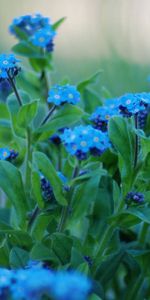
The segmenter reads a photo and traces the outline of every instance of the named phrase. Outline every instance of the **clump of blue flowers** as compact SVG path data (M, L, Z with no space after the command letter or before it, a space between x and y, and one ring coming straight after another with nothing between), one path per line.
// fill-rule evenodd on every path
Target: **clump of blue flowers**
M129 192L126 196L126 200L125 198L127 204L129 205L132 204L136 204L140 205L138 204L143 204L145 199L144 200L144 196L143 193L137 192L131 192L133 191Z
M44 49L49 52L53 51L53 40L56 34L51 23L49 18L45 17L44 17L40 14L37 14L33 15L27 15L19 17L20 18L15 18L10 26L10 32L18 38L20 39L20 32L23 32L28 39L28 41L32 43L32 44L41 48Z
M78 126L73 129L66 129L62 135L61 134L61 138L65 146L67 151L72 155L74 155L80 160L86 159L88 154L91 154L95 156L100 155L110 147L110 144L109 139L107 133L101 132L102 131L96 129L89 125L87 126L80 125L82 126Z
M17 300L39 300L43 299L43 296L47 296L49 300L52 298L55 300L86 300L91 290L92 285L89 279L83 275L77 272L73 271L60 271L56 272L44 268L40 266L35 266L28 269L10 270L4 269L0 269L0 299L10 300L8 299Z
M131 117L131 116L139 113L140 112L144 111L147 106L150 102L150 93L139 93L131 94L133 93L129 93L124 95L119 98L117 103L120 113L125 117Z
M67 103L76 105L80 100L80 94L77 90L75 86L67 84L68 85L56 85L52 86L52 87L49 92L48 103L52 103L57 106Z
M41 185L42 195L45 201L49 201L53 202L55 201L55 197L54 194L53 189L50 182L46 179L44 175L40 172L40 179ZM57 172L57 174L61 180L63 185L66 190L67 188L65 185L66 185L68 180L67 179L61 172Z
M111 105L107 105L109 106L103 106L97 107L95 111L92 114L90 118L90 120L94 123L94 127L104 132L107 131L108 126L108 122L111 117L119 114L119 112L116 106L115 105L112 109Z
M12 161L14 159L18 156L18 152L14 151L16 150L5 148L0 148L0 160L8 160Z
M0 57L0 81L7 79L10 80L14 79L15 76L17 76L19 71L20 71L20 66L19 68L17 64L19 61L14 55L14 54L5 55L7 54L1 54Z

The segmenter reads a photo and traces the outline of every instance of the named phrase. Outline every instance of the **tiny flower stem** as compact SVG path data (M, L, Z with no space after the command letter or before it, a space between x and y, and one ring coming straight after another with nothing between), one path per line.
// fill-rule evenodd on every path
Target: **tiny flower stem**
M47 115L41 123L40 126L43 126L47 121L53 113L55 111L56 107L56 105L54 105L49 111Z
M26 172L25 183L28 200L28 204L30 201L30 194L29 194L31 182L31 165L30 165L32 162L32 158L31 143L31 134L29 126L27 129L27 145L26 160Z
M138 153L139 141L138 136L139 135L135 134L135 147L134 162L134 169L136 167L138 159ZM135 119L135 129L138 129L138 114L135 114L134 121Z
M30 219L28 225L28 229L30 229L31 228L33 223L34 223L34 221L39 213L40 211L39 207L36 205L30 217Z
M45 96L47 97L48 96L49 86L48 80L47 77L46 72L44 69L41 73L40 80L41 82L41 80L44 81L45 85Z
M106 230L104 234L100 243L99 248L95 257L95 261L97 266L97 262L99 266L103 258L104 252L108 244L111 239L115 229L114 224L111 225L109 225Z
M66 222L68 215L69 212L71 207L71 201L69 201L67 206L63 207L62 209L60 221L58 225L57 231L60 232L62 232L66 223ZM76 176L77 178L77 176L79 172L79 166L77 165L74 170L72 177L73 180ZM73 191L73 187L69 192L69 197L70 195L69 199L71 199L71 195Z
M10 84L11 85L14 92L18 101L19 105L22 106L22 101L17 89L13 79L10 75L9 72L7 72L9 80L8 78L8 80Z

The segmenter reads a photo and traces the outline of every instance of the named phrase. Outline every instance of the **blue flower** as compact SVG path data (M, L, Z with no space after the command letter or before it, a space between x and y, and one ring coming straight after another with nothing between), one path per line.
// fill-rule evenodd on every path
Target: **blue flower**
M129 93L124 95L120 97L119 98L117 104L117 105L119 109L121 114L126 117L130 117L133 115L137 114L142 111L145 110L146 106L150 104L150 93Z
M28 300L41 300L42 296L47 296L56 300L85 300L88 296L91 291L92 286L91 282L88 278L81 274L77 272L73 271L53 271L46 269L40 264L31 268L15 270L0 269L0 299L4 299L21 300L21 299Z
M10 289L11 289L12 298L15 300L25 299L32 300L40 300L42 295L50 295L54 282L54 274L49 270L39 267L34 267L30 269L20 270L18 270L14 275L14 279L15 283L11 285Z
M56 34L56 33L51 26L48 26L48 27L38 30L35 34L31 36L30 41L31 41L33 45L43 48L47 47L51 42Z
M18 155L18 152L15 151L11 149L10 151L8 148L0 148L0 160L11 160L15 159Z
M55 278L55 283L53 287L53 294L55 299L58 300L86 300L91 290L91 283L89 279L83 275L77 272L71 271L72 272L60 271L56 273Z
M10 150L7 148L0 148L0 160L5 160L9 158L10 156Z
M61 134L61 138L65 146L67 151L72 155L75 155L79 160L86 159L88 154L94 152L94 155L101 155L106 149L110 147L110 144L109 139L107 133L101 132L102 131L96 129L89 125L87 126L78 126L73 129L66 129L62 135Z
M45 17L44 17L40 14L36 14L34 15L28 15L22 16L18 18L15 18L10 26L10 32L20 39L22 38L20 31L24 33L29 42L30 42L34 45L45 49L46 51L51 52L53 51L53 40L56 34L52 26L49 18ZM19 31L16 30L19 29Z
M12 22L12 23L9 28L11 33L18 37L19 39L19 36L16 30L16 28L20 29L22 31L28 35L26 36L30 36L34 34L39 30L48 26L49 24L50 26L50 19L46 17L44 17L40 14L37 14L33 15L27 15L21 16L17 18L15 18Z
M51 184L47 178L45 178L45 177L41 172L39 173L40 177L40 181L41 185L42 195L45 201L49 201L52 202L56 201L52 186L51 185ZM57 172L57 174L64 185L65 184L66 184L68 180L67 179L61 172Z
M113 104L108 102L109 104L110 105L106 106L97 107L93 114L91 115L90 120L94 122L94 127L97 129L99 129L105 132L106 131L107 131L108 122L111 117L119 114L119 110L117 108L113 102Z
M144 197L145 196L141 193L139 192L129 192L126 196L125 200L128 205L133 204L143 204L145 200Z
M1 54L0 57L0 77L1 81L3 79L7 79L9 78L8 73L11 77L12 78L17 75L20 70L20 69L17 65L17 63L20 61L12 54L7 55L5 54Z
M80 98L80 94L77 90L76 87L68 84L66 85L62 85L64 86L58 85L54 85L49 92L48 103L52 103L57 106L58 106L65 103L76 104L79 102Z

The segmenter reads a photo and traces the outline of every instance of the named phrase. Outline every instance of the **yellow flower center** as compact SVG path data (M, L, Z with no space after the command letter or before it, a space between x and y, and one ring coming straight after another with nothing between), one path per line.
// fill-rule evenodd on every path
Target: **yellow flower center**
M86 147L87 146L87 142L85 141L81 141L80 145L83 147Z

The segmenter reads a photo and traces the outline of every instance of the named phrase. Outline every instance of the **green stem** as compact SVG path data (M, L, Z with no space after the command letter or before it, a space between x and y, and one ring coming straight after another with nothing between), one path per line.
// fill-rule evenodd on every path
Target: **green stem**
M28 229L30 229L31 228L33 223L34 223L34 221L39 213L40 211L39 207L36 205L30 217L30 219L28 225Z
M48 113L41 123L40 126L44 125L53 113L56 108L56 105L54 105L49 111Z
M26 171L25 180L26 192L28 197L28 201L29 201L30 195L31 179L31 167L32 159L31 140L31 132L29 126L27 129L27 144L26 161Z
M49 88L49 83L47 77L46 71L44 69L41 73L40 80L44 81L45 85L45 96L47 97L48 96Z
M136 167L138 160L138 152L139 148L138 150L139 146L139 139L137 134L135 134L135 152L134 156L135 154L134 159L134 169ZM135 129L138 129L138 114L135 114Z
M149 226L149 224L144 222L143 223L141 229L139 233L139 243L143 245L144 246L146 239Z
M128 300L139 299L138 297L141 290L142 285L144 280L144 278L142 274L141 273L137 279L136 279L135 283L131 289L130 289L128 294L125 298L125 300Z
M64 229L68 215L68 214L70 210L72 205L71 202L71 195L73 191L73 186L68 193L69 193L69 197L67 198L69 198L68 205L62 208L62 210L59 224L58 225L58 229L57 227L58 232L62 232ZM72 179L76 177L77 175L78 177L79 168L78 164L74 169L72 177Z
M8 80L10 84L11 85L14 92L18 101L19 105L22 106L22 101L17 89L13 79L12 78L9 73L10 72L7 72L9 80L8 78Z
M99 248L96 255L95 260L96 262L97 260L99 265L101 261L102 261L105 250L108 244L111 239L115 229L114 224L113 224L109 226L108 226L102 238L101 242L99 246Z

